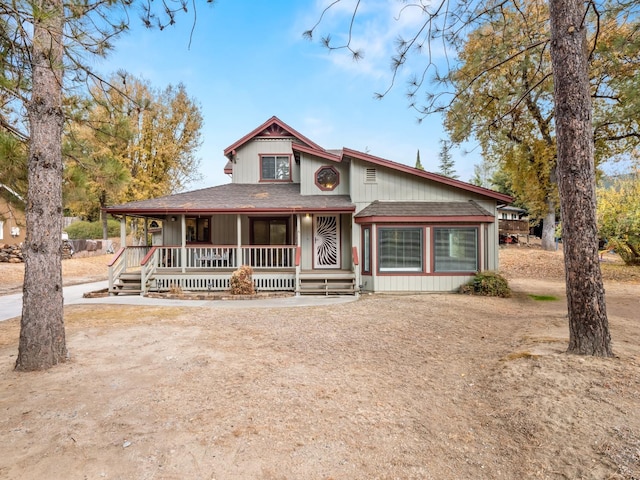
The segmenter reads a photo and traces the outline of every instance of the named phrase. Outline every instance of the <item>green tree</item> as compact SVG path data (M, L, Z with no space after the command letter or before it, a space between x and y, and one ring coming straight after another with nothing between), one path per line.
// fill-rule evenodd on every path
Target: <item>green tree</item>
M175 22L176 13L196 6L184 0L166 0L159 6L160 14L154 13L152 0L97 0L92 2L52 0L17 0L0 4L0 44L4 47L0 57L4 70L1 78L1 96L16 105L12 112L27 111L28 121L6 114L6 107L0 111L0 123L6 131L20 132L19 125L28 125L28 178L26 221L27 237L23 247L25 271L20 339L16 370L44 369L66 360L67 354L63 318L62 275L61 271L62 191L63 165L62 159L63 105L63 85L77 86L90 79L97 79L86 60L93 55L104 55L111 47L111 40L128 29L128 10L135 4L142 6L142 20L149 26L162 26Z
M201 130L203 121L199 105L187 95L184 85L169 86L162 91L156 91L142 81L129 77L126 81L127 96L136 99L136 103L146 105L143 109L127 108L122 103L127 99L112 89L105 91L105 102L114 105L121 105L119 114L126 111L131 136L125 151L119 152L124 163L132 178L127 190L126 201L152 198L180 191L189 183L200 178L198 172L199 160L194 154L201 144Z
M9 132L0 130L0 182L8 186L13 190L24 198L26 198L27 192L27 151L25 143Z
M478 164L474 164L474 172L473 176L470 181L470 183L475 185L480 186L487 188L492 188L492 177L497 168L485 159Z
M454 87L456 95L446 113L446 125L456 141L479 139L484 155L498 159L500 169L510 176L515 199L526 206L532 216L544 220L543 248L553 249L553 228L559 203L556 176L556 144L554 118L552 69L548 46L549 31L548 10L546 3L541 0L505 5L498 15L489 16L486 22L471 32L459 51L461 66L450 73L447 79ZM638 55L638 44L631 46L628 40L633 37L633 27L607 12L601 19L601 32L590 57L590 79L594 110L600 117L594 121L595 163L627 149L637 140L637 121L622 110L620 101L611 101L616 97L623 98L624 92L620 85L638 77L638 67L627 60ZM522 50L516 45L527 45Z
M451 71L446 80L457 91L445 116L445 125L455 143L475 139L479 141L484 156L496 159L498 168L509 175L516 199L526 204L531 216L543 220L542 247L552 251L555 247L553 234L558 203L555 175L555 137L553 131L553 82L551 76L551 62L546 43L549 33L547 7L541 0L535 0L521 5L517 3L505 5L502 11L487 15L486 21L470 33L465 43L457 50L461 66ZM523 52L518 51L520 45L527 45Z
M199 179L199 161L194 154L200 143L202 117L199 106L187 95L183 84L176 87L170 86L161 91L153 88L147 83L122 72L110 79L110 85L120 84L123 91L114 87L95 89L90 97L79 102L74 122L70 123L65 139L69 149L66 165L67 192L66 205L72 213L95 221L107 204L160 196L182 190L189 182ZM106 218L102 218L106 229Z
M621 257L627 265L640 265L640 169L631 174L619 176L614 180L612 185L608 187L602 187L598 189L598 202L597 209L599 233L600 238L606 241L609 248L613 248Z
M439 154L439 160L440 160L438 172L442 175L455 179L459 178L455 171L455 162L451 154L451 141L440 139L441 148Z
M419 149L418 148L417 152L415 168L420 170L424 170L424 168L421 162Z

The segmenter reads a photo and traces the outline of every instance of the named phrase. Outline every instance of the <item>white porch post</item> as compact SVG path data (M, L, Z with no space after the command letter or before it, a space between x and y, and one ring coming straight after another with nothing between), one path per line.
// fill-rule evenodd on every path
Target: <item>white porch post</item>
M236 263L235 267L239 267L243 264L242 253L241 244L242 246L242 228L241 215L237 213L237 242Z
M295 254L297 260L297 249L301 248L301 220L302 218L300 214L296 214L296 250ZM296 261L295 270L295 292L296 296L300 296L300 279L301 265Z
M143 246L145 246L146 247L148 243L148 235L149 225L148 218L144 218L143 230L144 240Z
M126 246L126 215L123 215L121 219L120 220L120 243L121 248L122 248Z
M187 257L186 244L186 216L187 215L183 214L180 216L181 220L181 258L182 272L184 273L186 270L186 261Z

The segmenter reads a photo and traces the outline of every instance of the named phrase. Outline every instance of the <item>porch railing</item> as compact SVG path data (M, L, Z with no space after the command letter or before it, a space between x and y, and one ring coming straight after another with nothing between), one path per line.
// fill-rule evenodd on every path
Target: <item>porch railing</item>
M184 250L179 246L158 246L153 249L159 253L151 258L147 258L147 262L152 262L156 268L214 269L234 269L242 265L249 265L254 269L295 268L296 246L240 246L240 259L238 263L238 248L234 246L188 246ZM128 250L134 247L127 247Z
M241 247L242 253L242 264L249 265L254 269L283 268L295 268L296 246L247 246Z
M300 248L295 246L240 246L221 246L190 246L183 248L179 246L130 247L122 248L115 255L109 267L109 291L115 291L115 282L123 272L140 272L141 294L145 295L149 290L166 289L174 285L189 290L225 290L229 288L230 271L242 265L249 265L255 270L254 281L258 290L297 290L300 265Z

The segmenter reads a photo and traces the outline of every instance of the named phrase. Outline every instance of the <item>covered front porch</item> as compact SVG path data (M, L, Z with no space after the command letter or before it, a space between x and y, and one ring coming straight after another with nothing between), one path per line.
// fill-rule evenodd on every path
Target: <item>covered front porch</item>
M232 272L245 264L253 269L253 280L256 291L289 291L298 294L356 294L359 290L359 277L357 247L352 248L343 253L335 246L329 248L335 250L327 261L317 258L326 254L327 246L321 249L321 238L314 236L315 242L302 242L306 238L304 220L299 220L292 225L297 225L295 238L298 244L278 245L216 245L188 244L185 238L181 245L126 246L117 251L109 265L109 294L137 294L144 295L150 292L189 291L219 292L229 290ZM335 243L341 243L337 236ZM318 265L322 260L325 264ZM309 219L309 229L312 223Z
M243 265L253 268L253 280L257 291L287 291L302 293L315 289L326 292L339 290L348 281L352 293L358 292L359 280L357 253L352 236L354 206L346 195L299 195L299 185L290 184L262 185L229 184L204 190L106 208L106 212L120 217L121 223L121 244L125 247L116 253L109 267L109 291L113 294L128 292L144 295L148 292L176 289L187 291L224 291L229 289L232 272ZM145 230L141 236L143 246L126 246L127 225L131 217Z

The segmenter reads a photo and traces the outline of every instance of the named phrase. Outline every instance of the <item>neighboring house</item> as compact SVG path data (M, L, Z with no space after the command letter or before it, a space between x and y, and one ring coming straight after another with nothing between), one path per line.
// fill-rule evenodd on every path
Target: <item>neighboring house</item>
M127 288L124 279L135 277L138 263L142 281L131 290L165 290L172 286L188 290L228 290L231 271L244 263L252 266L257 290L289 290L298 293L330 293L453 291L479 271L498 269L498 226L497 207L513 200L507 195L350 149L326 150L278 119L273 117L223 150L227 160L224 170L233 180L229 184L106 208L106 212L123 218L135 217L162 223L162 247L128 247L117 255L110 269L112 293Z
M0 243L5 244L21 244L25 239L26 230L25 227L24 201L21 196L9 187L0 182Z
M519 236L529 236L530 232L529 218L527 214L526 210L510 205L502 205L498 207L499 227L499 239L500 243L517 243L519 240Z

